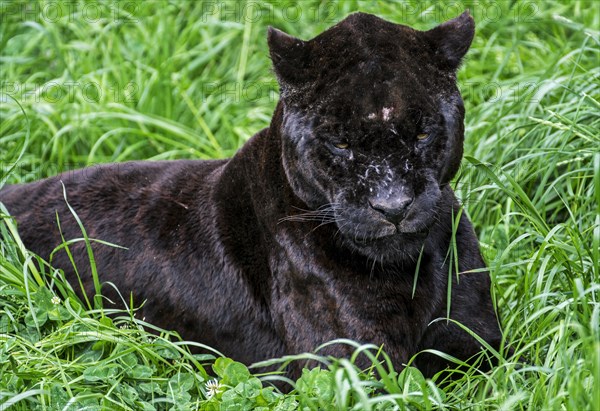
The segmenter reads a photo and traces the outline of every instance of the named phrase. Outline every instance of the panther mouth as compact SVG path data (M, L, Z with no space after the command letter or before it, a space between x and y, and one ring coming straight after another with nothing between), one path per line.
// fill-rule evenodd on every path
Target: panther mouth
M346 234L342 234L341 238L345 246L360 254L377 261L397 262L406 260L415 261L421 249L429 234L429 229L421 228L407 231L396 225L384 220L377 223L370 222L371 229L367 231L354 230L350 235Z
M419 218L407 217L396 223L389 221L384 218L378 218L366 219L350 226L346 223L338 221L338 228L342 235L357 245L361 245L383 241L395 238L401 239L404 237L420 237L429 232L429 223Z
M398 233L398 227L394 224L388 221L383 220L379 222L374 224L373 223L369 224L369 227L367 231L362 233L358 229L355 237L361 238L361 237L365 240L375 240L390 237Z

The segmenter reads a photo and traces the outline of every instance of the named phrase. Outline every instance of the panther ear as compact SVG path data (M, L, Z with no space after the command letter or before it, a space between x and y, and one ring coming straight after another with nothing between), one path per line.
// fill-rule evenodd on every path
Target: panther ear
M475 22L468 10L457 17L445 22L430 30L424 33L435 49L435 55L437 63L452 70L458 69L463 58L470 46L474 36L475 28Z
M273 27L269 26L268 31L268 44L271 58L276 76L281 86L291 85L302 81L305 76L305 68L308 62L308 48L306 42L285 33Z

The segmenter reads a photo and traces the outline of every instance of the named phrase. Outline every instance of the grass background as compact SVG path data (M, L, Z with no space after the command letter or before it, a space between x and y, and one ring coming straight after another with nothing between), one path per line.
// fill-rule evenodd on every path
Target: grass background
M507 340L529 363L520 368L513 358L500 358L501 365L487 375L470 370L458 382L439 388L439 379L425 380L411 367L398 375L378 347L355 345L372 356L379 375L355 367L350 359L332 359L313 354L274 361L303 361L311 357L324 363L325 370L307 370L289 394L282 394L268 384L278 375L256 376L231 359L192 355L174 333L159 330L159 337L148 334L151 327L125 309L112 318L78 300L58 272L24 249L13 221L4 215L0 221L0 369L0 409L256 409L457 409L600 410L600 32L600 11L595 1L475 1L438 3L410 1L195 2L182 1L112 2L0 1L0 184L32 181L64 171L100 163L141 159L220 158L229 156L257 131L268 125L278 94L266 47L266 26L272 25L307 40L357 9L425 30L470 8L477 24L476 38L458 77L467 108L465 160L454 185L476 227L493 281L493 292ZM218 386L206 383L216 377Z

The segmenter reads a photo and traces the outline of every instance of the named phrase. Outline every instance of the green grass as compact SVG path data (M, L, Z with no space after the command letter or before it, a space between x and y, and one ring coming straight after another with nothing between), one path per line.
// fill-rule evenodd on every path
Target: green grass
M493 291L507 341L528 364L520 367L514 358L502 358L498 367L484 375L472 369L456 382L439 389L439 379L425 380L412 367L398 375L378 347L355 345L357 353L367 351L374 361L372 369L358 370L351 359L332 359L315 353L273 361L280 364L311 359L323 363L324 370L307 370L288 395L270 387L270 381L283 377L252 375L244 366L218 355L194 356L175 333L157 329L134 316L133 308L114 313L79 300L59 272L26 250L10 217L0 217L0 358L0 409L30 410L89 409L289 409L405 409L600 410L600 51L600 13L595 2L465 2L477 21L477 35L459 77L467 109L465 159L455 187L475 225L493 280ZM251 3L172 1L136 3L28 2L0 2L0 184L30 181L84 166L125 160L227 157L269 122L278 91L269 64L265 35L269 23L306 40L351 12L358 9L425 30L460 13L464 5L411 2L299 2L296 7L278 8L292 3ZM208 381L217 378L220 388L210 397Z

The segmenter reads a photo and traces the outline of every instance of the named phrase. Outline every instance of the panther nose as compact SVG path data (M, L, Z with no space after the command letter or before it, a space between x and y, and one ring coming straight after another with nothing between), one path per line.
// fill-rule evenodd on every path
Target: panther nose
M375 210L382 213L388 221L397 224L403 219L407 209L413 201L413 197L405 194L401 194L396 196L392 196L385 198L379 197L370 198L369 201L370 206Z

